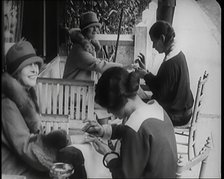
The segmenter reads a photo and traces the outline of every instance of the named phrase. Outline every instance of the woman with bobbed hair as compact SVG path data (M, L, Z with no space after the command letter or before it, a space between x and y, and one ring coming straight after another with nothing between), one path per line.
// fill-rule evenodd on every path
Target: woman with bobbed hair
M93 143L96 150L104 156L103 163L110 170L113 178L175 178L177 158L177 152L174 131L171 121L167 114L159 104L154 99L147 104L143 102L137 94L139 86L139 78L138 73L134 72L130 73L121 67L112 67L103 73L96 86L96 90L95 101L110 112L120 119L122 119L122 124L118 125L117 124L109 125L111 124L100 125L95 121L90 121L84 126L83 130L91 134L104 139L119 139L114 152L97 138L96 137Z
M184 125L188 123L192 115L193 97L190 87L190 83L189 72L187 62L184 54L178 47L175 40L175 32L172 26L168 23L164 21L158 21L153 24L149 31L149 34L153 44L153 48L154 48L160 53L165 53L165 57L156 75L153 74L146 70L144 63L141 62L145 61L144 56L140 54L140 58L138 61L140 64L141 69L136 69L139 73L141 78L144 78L146 85L149 87L153 94L152 99L156 99L161 106L165 109L171 119L174 126L179 126Z

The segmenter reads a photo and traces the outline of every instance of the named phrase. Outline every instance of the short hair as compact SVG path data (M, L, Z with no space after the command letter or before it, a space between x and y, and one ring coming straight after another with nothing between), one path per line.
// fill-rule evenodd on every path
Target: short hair
M107 70L103 73L96 86L95 92L96 92L95 96L95 100L98 104L107 109L114 110L118 110L122 108L127 102L127 98L130 98L136 96L139 86L139 80L140 82L139 74L135 72L131 72L129 73L128 71L121 67L112 67Z
M152 37L156 39L158 39L163 35L165 36L165 40L164 44L167 48L168 47L173 44L175 36L175 32L173 28L168 22L161 20L162 21L158 21L153 24L149 31L150 38L152 38Z

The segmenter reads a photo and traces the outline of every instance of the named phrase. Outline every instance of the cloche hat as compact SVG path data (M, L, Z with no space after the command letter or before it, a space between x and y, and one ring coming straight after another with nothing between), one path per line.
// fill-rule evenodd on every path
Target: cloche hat
M101 25L102 24L100 24L96 14L94 12L90 11L88 12L86 12L81 15L80 20L80 28L83 32L83 30L93 26L98 26L100 29Z
M9 74L14 75L26 66L33 63L37 63L39 65L39 69L43 64L43 60L42 58L37 56L35 51L31 43L30 42L21 40L22 41L20 41L11 46L6 55L6 60L7 70Z

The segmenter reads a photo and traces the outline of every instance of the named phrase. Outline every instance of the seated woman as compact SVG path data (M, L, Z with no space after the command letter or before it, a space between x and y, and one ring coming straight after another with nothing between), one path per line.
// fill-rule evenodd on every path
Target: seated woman
M96 92L95 101L114 115L122 120L122 124L118 125L113 124L113 125L106 124L101 126L95 121L89 121L82 129L92 135L106 139L119 139L121 146L117 145L115 152L111 151L111 149L97 138L96 137L93 143L96 150L100 153L104 155L104 165L110 169L113 178L175 178L177 163L177 152L175 136L173 126L169 117L160 105L153 99L149 104L144 103L137 94L139 86L139 78L138 73L134 72L130 73L121 67L112 67L103 73L96 86Z
M84 165L84 159L81 151L75 148L71 148L68 146L70 143L70 137L62 130L56 130L47 134L43 134L35 90L34 90L39 72L39 68L43 63L43 59L37 56L33 47L28 41L20 41L12 46L8 51L6 55L7 72L2 73L2 115L1 119L2 129L2 139L1 143L2 159L1 165L3 174L14 175L24 175L28 179L40 179L49 178L49 173L50 169L55 162L66 162L72 164L76 171L70 178L86 178L86 175ZM66 155L66 157L61 157Z
M97 53L99 53L101 49L101 46L98 40L96 40L96 35L98 32L101 25L99 22L95 13L91 11L82 14L80 18L80 30L75 29L71 29L70 32L70 37L73 44L71 51L70 51L66 61L63 78L65 79L84 80L89 80L91 79L96 80L92 77L91 72L94 71L100 73L102 73L107 69L111 67L118 66L122 66L122 64L118 63L108 62L99 58L96 57Z
M97 81L99 74L103 73L107 69L111 67L118 66L123 66L122 64L118 63L109 62L103 59L97 58L97 54L99 54L102 48L98 40L96 40L96 35L98 32L101 25L99 22L95 13L91 11L82 14L80 18L80 29L70 29L70 37L73 44L66 61L63 77L64 79L79 80L92 80ZM102 121L111 117L111 116L99 106L95 104L95 113L98 120ZM92 73L96 71L98 73Z
M189 72L186 59L184 54L178 47L175 41L175 32L171 25L164 21L158 21L153 24L149 32L149 34L153 44L153 48L154 48L160 53L165 53L165 57L156 75L154 75L146 70L143 63L140 62L144 61L144 55L140 54L139 58L140 66L144 68L138 69L137 70L139 73L141 78L144 78L146 84L153 93L152 98L157 100L159 104L163 107L168 114L171 119L174 126L179 126L184 125L188 123L192 115L193 97L190 87L190 83Z

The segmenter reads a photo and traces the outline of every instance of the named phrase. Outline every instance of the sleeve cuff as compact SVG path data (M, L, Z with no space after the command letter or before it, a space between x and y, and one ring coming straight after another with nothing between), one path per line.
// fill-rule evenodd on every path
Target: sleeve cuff
M112 154L107 155L105 159L105 160L107 164L113 159L117 158L119 157L115 154L111 153Z
M105 124L101 126L104 128L104 133L102 137L102 138L107 140L111 138L112 134L112 129L111 125Z

